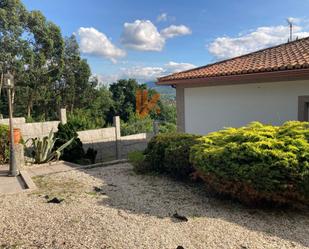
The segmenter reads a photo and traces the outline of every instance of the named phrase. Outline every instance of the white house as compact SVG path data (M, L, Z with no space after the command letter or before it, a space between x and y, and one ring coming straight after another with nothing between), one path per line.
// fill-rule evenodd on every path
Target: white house
M254 121L270 124L279 125L288 120L295 120L308 121L309 91L309 37L248 54L190 70L177 73L159 78L157 84L162 85L170 85L176 88L177 114L177 122L178 130L189 133L204 134L227 127L239 127Z

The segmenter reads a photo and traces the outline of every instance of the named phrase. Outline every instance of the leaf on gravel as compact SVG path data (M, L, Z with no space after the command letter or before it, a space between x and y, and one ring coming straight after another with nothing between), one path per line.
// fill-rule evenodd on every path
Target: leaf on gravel
M187 222L188 221L187 217L180 215L176 212L175 215L174 213L172 217L179 220L180 221Z
M177 248L175 249L184 249L184 247L182 246L177 246Z
M48 203L59 204L65 200L63 199L59 199L56 197L48 201L46 202Z
M93 188L95 192L101 192L102 190L103 189L95 186L94 188Z

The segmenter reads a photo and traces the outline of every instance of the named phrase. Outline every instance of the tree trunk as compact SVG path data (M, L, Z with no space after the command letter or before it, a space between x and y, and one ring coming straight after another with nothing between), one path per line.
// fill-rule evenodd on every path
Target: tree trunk
M31 93L28 100L27 105L27 117L30 118L31 118L31 114L33 105L33 93Z
M74 105L75 104L71 103L70 108L70 113L72 114L74 109Z
M3 84L4 76L3 72L1 73L0 86L0 96L1 94Z
M0 99L1 97L2 88L3 86L4 76L3 69L1 73L0 84ZM0 111L0 118L3 118L3 115ZM2 103L1 104L2 106Z

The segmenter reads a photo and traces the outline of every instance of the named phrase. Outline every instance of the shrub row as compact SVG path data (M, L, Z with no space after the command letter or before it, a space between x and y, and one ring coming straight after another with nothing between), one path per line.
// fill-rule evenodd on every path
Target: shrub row
M249 126L236 129L232 128L210 134L201 138L199 143L192 147L190 160L203 179L215 190L221 193L227 194L240 200L247 203L275 202L281 204L298 202L303 203L308 203L309 183L309 123L295 122L288 122L281 126L277 126L263 125L257 122L249 125Z
M285 204L309 204L309 123L293 121L280 126L263 125L256 122L242 128L229 128L200 137L186 134L165 134L154 137L150 142L144 154L143 164L138 164L145 170L155 171L161 173L166 173L178 178L186 178L193 172L206 182L216 192L230 196L248 204L260 204L266 202Z

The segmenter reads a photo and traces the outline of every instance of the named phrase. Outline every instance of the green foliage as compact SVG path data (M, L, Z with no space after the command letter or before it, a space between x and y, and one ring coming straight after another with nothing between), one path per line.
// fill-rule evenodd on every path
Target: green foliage
M157 118L155 119L160 120L164 122L177 124L176 123L176 116L177 118L176 111L176 102L170 103L169 102L160 100L158 104L158 105L160 109L160 113L157 117Z
M57 139L54 138L54 134L52 130L51 130L48 136L46 136L42 138L33 138L31 139L32 143L34 162L35 163L40 164L49 162L55 159L55 160L59 160L62 151L72 143L74 138L71 139L56 149L54 149L54 146Z
M108 115L110 115L110 111L114 104L114 101L113 101L111 92L109 91L107 87L103 86L98 87L98 83L99 84L97 79L92 79L91 83L93 88L89 88L88 92L84 93L87 94L87 99L81 108L85 111L85 107L90 111L91 121L92 119L96 128L101 128L108 125Z
M199 139L199 143L192 147L190 160L193 165L212 188L218 192L229 195L242 201L248 203L261 203L265 201L274 202L283 204L293 202L309 203L309 123L293 121L286 123L282 126L263 125L257 122L252 123L245 127L237 128L231 128L212 133Z
M71 114L70 112L68 115L68 123L70 123L74 129L74 130L79 131L94 129L98 127L103 127L101 126L96 124L95 120L92 119L91 115L91 111L89 110L75 109L73 113Z
M94 85L84 92L85 98L85 102L81 104L79 108L74 108L73 112L69 112L68 117L68 121L74 126L75 130L79 131L83 130L101 128L107 125L106 120L111 107L113 106L113 101L111 97L111 94L107 88L103 86L97 89L97 80L93 79L90 83Z
M164 123L160 123L159 126L159 133L175 133L177 131L177 127L175 123L163 122Z
M198 136L188 134L174 133L168 134L160 134L152 138L147 147L144 153L145 155L144 165L148 170L153 171L160 173L165 173L170 175L176 178L187 178L193 171L193 167L189 161L189 157L190 149L196 142Z
M136 173L146 173L145 170L144 162L145 156L142 151L133 151L135 152L131 152L128 154L128 158L130 162L133 166Z
M0 164L3 164L8 162L9 158L9 142L8 137L9 127L6 125L0 125Z
M111 91L113 100L115 104L112 108L109 118L110 122L112 121L113 116L119 115L123 121L127 122L132 115L135 111L136 91L141 87L135 79L127 79L129 80L122 79L124 80L119 80L115 83L111 84L109 90Z
M79 163L83 162L83 164L85 164L85 160L90 162L95 161L95 158L96 154L93 150L93 152L84 153L83 145L81 141L78 137L78 135L72 124L69 123L65 124L61 124L61 122L58 126L58 131L54 134L57 139L55 146L57 148L61 147L62 145L66 143L73 138L73 140L68 147L65 148L61 157L60 156L61 159L66 161L75 163Z
M138 116L137 114L132 114L127 122L123 122L125 121L121 120L121 135L123 136L140 133L145 133L152 132L153 130L153 120L149 117L151 116L147 116L143 118Z

